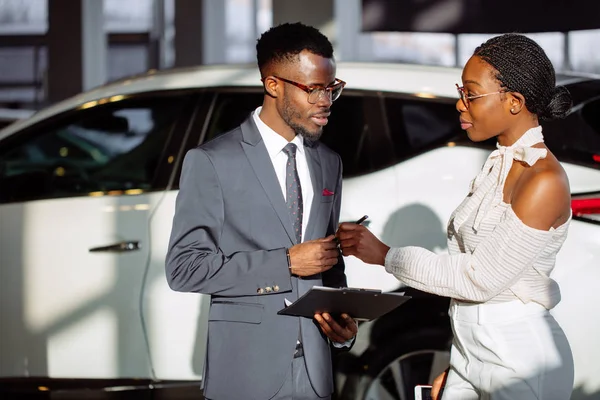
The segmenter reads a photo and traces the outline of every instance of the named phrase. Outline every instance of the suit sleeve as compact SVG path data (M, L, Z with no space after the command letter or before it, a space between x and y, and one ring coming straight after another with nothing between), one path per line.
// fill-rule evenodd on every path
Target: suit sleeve
M339 219L341 207L342 189L342 168L343 168L340 157L338 155L338 175L336 187L334 194L335 197L327 232L327 236L331 235L336 233L339 223ZM339 287L347 287L347 281L345 273L345 266L343 257L340 252L338 259L338 263L329 270L322 274L323 285L325 286L338 288Z
M288 269L285 248L240 252L224 255L219 244L224 223L224 200L218 175L209 157L204 150L198 148L189 151L184 159L168 251L166 259L166 275L169 286L175 291L200 293L232 297L256 295L257 289L276 284L280 287L279 292L292 290L290 273Z

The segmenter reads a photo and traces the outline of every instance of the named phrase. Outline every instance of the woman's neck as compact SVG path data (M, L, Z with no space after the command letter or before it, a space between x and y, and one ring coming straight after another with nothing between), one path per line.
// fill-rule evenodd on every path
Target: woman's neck
M508 147L513 145L516 142L529 130L540 125L537 119L534 120L529 120L515 126L511 128L497 136L497 140L500 146L504 146Z

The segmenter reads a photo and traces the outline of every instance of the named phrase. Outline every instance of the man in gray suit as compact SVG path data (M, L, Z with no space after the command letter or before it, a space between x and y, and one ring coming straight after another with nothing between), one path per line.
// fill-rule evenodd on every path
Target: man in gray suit
M346 286L343 261L333 235L337 229L341 202L342 168L340 157L318 141L329 116L332 103L338 98L345 84L336 78L336 68L331 42L316 29L298 23L278 25L263 34L257 44L257 57L265 92L263 104L239 127L189 152L184 161L166 265L167 278L171 288L178 291L211 294L207 358L204 374L204 395L210 399L298 399L329 399L333 391L331 347L350 346L358 330L353 319L344 314L336 320L326 313L310 319L278 315L278 311L316 285L336 287Z

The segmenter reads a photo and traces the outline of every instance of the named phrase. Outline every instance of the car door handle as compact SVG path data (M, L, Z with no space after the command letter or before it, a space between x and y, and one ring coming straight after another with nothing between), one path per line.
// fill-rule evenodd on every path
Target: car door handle
M91 252L114 252L119 253L135 251L140 249L139 241L125 241L105 246L96 247L88 249Z

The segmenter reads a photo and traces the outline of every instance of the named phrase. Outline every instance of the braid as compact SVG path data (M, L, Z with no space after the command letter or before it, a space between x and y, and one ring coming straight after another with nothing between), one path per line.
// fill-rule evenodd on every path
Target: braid
M556 81L555 72L552 64L543 50L535 41L523 35L510 33L492 38L475 49L474 55L479 57L497 70L495 77L506 90L524 95L526 108L541 119L564 118L570 109L572 104L568 90L562 86L556 87Z

